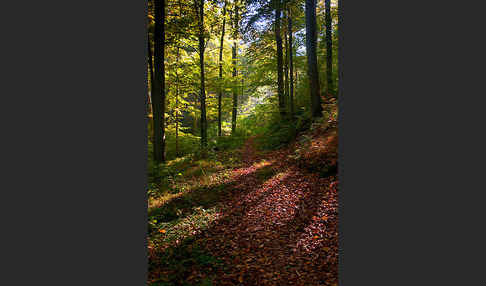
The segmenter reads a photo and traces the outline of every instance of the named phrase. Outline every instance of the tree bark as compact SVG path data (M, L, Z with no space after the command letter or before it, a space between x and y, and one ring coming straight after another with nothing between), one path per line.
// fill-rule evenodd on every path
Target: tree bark
M327 68L326 72L327 76L327 95L334 95L334 86L332 78L332 20L330 10L330 0L325 0L325 22L326 30L325 28L326 44L326 60Z
M226 9L227 1L224 2L223 12L223 16L222 29L220 42L219 59L219 77L220 83L219 81L218 100L218 136L222 136L222 117L221 119L222 111L222 92L223 70L223 49L224 41L226 13Z
M338 26L339 31L338 32L338 77L339 75L338 82L338 92L337 90L338 103L343 102L344 98L343 97L343 79L344 75L343 70L343 55L342 51L343 43L343 25L341 24L343 19L342 20L343 14L342 1L339 1L338 10L338 23L340 23ZM343 111L342 107L343 105L342 103L339 110L338 118L338 122L340 123L342 122L340 117Z
M299 73L297 67L295 67L295 85L297 88L299 81Z
M288 108L289 94L289 59L288 38L288 33L286 28L284 31L284 49L285 53L284 62L284 85L285 89L284 94L284 105L286 109Z
M154 123L154 161L158 163L165 162L165 67L164 63L165 41L165 0L155 0L154 10L155 14L154 46L154 56L155 62L153 87L154 87L152 94L153 119Z
M176 126L175 135L175 151L177 158L179 155L179 102L179 94L180 90L179 77L178 71L179 67L180 53L180 38L181 37L177 36L177 42L176 63L175 73L176 77L176 94L175 115L175 122ZM179 1L179 18L183 17L182 16L182 5L180 0Z
M148 52L149 74L149 82L148 86L149 88L149 92L147 92L147 107L148 129L148 138L153 144L154 140L153 137L154 133L153 132L154 128L153 117L153 113L151 95L154 89L153 87L154 83L153 66L153 59L152 55L151 46L150 33L147 34L148 46ZM150 114L152 115L150 118Z
M293 118L295 113L294 106L294 88L293 67L293 49L292 44L293 46L292 33L293 33L292 28L292 21L290 7L287 7L288 11L287 10L288 20L288 36L289 58L290 72L289 70L290 80L290 94L289 98L290 108L290 112L291 118Z
M150 93L147 93L147 100L148 98L147 105L147 110L148 114L152 113L151 99L151 95L150 95L153 91L154 72L153 67L153 60L151 48L150 36L148 33L148 54L149 74L149 79L150 83L149 87L150 89Z
M316 0L306 0L305 3L306 25L306 43L308 72L309 84L309 88L311 100L311 116L315 118L318 117L322 117L322 110L320 94L319 76L318 76L316 48L317 42L316 17Z
M204 61L205 42L204 37L204 0L200 0L198 5L199 13L199 36L198 34L199 42L199 49L200 69L200 73L201 83L200 88L201 110L201 145L203 148L207 146L207 132L206 109L206 105L205 84Z
M176 68L175 72L176 78L176 94L175 115L175 122L176 126L175 131L175 150L176 156L179 156L179 133L179 104L179 76L178 71L179 65L180 49L181 48L177 47Z
M284 98L284 94L283 71L283 51L282 47L281 26L281 0L275 0L275 32L277 52L277 80L278 94L279 110L282 117L284 117L286 113L285 111Z
M198 102L199 104L198 95L195 93L193 93L194 103L194 114L193 119L194 117L193 126L193 135L196 135L196 132L198 124L197 116Z
M238 82L237 82L236 78L238 74L237 69L237 52L238 46L237 48L238 28L238 4L236 0L234 4L235 6L235 17L233 21L233 39L234 43L232 49L232 54L233 72L232 77L233 75L233 96L232 119L232 134L236 133L236 127L238 100L237 86Z

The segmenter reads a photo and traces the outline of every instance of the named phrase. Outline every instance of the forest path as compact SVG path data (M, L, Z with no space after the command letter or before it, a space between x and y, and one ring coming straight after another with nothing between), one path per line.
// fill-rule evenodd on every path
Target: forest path
M233 179L239 183L231 190L231 199L227 201L221 219L204 234L207 239L206 249L213 255L222 259L229 268L225 273L220 273L214 282L219 285L337 285L338 257L337 202L336 177L321 178L316 174L309 173L288 162L288 156L291 152L290 148L276 151L263 155L258 155L255 146L255 138L250 138L244 145L242 155L244 166L233 171Z
M291 146L278 150L265 153L258 152L256 145L256 136L248 139L241 149L242 164L231 171L228 181L230 184L221 185L224 195L219 198L221 206L217 218L203 231L192 238L191 245L170 250L173 253L193 253L195 249L201 248L207 253L221 262L222 267L209 266L203 263L191 263L178 270L178 281L172 281L176 284L151 284L159 285L337 285L338 277L337 181L337 176L322 177L301 168L288 157L294 153ZM159 278L164 275L168 277L174 270L161 269L156 276ZM212 278L212 284L199 284L208 277Z

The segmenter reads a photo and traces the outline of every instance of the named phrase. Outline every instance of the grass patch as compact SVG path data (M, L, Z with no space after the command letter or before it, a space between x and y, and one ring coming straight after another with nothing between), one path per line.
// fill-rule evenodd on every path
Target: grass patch
M172 249L168 249L158 257L157 261L151 261L155 263L149 263L149 272L161 272L156 281L148 284L152 286L161 285L213 285L212 281L215 273L218 269L222 269L224 265L221 260L204 251L201 242L191 239L187 239L179 247Z
M240 156L238 152L233 151L212 153L208 157L203 159L192 156L177 158L166 163L167 164L154 165L152 160L149 159L148 174L149 187L147 191L149 196L149 201L164 201L172 197L173 194L183 193L189 190L200 186L214 184L218 178L217 174L239 166L240 162Z

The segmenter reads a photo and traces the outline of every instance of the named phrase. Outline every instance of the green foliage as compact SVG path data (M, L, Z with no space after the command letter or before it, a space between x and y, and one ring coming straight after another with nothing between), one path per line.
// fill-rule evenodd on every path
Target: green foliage
M220 269L224 266L221 260L208 254L202 248L199 244L191 239L187 239L178 247L172 250L166 251L160 256L160 262L162 266L171 271L168 277L160 277L163 279L168 281L160 281L150 284L151 286L160 285L181 285L179 283L175 284L170 282L169 281L180 281L181 278L188 275L188 269L196 269L204 270L208 272ZM207 277L198 281L193 281L193 283L189 284L187 282L182 285L213 285L211 278Z
M246 134L240 129L238 129L234 135L228 136L218 137L210 141L210 145L209 145L213 150L222 151L228 151L236 149L243 145L243 144L247 138Z
M186 133L180 130L179 129L178 140L178 146L179 156L183 156L188 155L192 153L196 150L200 148L200 137L194 135L190 133ZM176 149L176 143L175 129L171 127L167 129L166 134L166 150L167 160L171 160L177 158Z
M274 124L269 126L268 130L265 132L263 137L260 137L260 146L264 149L276 149L288 143L295 138L296 134L296 128L293 122L285 120L287 121L279 121Z

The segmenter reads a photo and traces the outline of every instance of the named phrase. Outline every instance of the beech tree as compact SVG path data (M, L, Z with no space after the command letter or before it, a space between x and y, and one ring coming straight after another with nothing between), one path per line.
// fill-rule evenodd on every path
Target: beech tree
M238 92L237 85L238 83L236 78L238 74L237 67L237 57L238 47L237 43L238 37L239 19L238 2L239 1L235 0L234 5L234 13L233 22L233 42L232 53L233 75L232 73L233 79L233 97L232 120L232 134L234 134L236 130L237 113L238 103Z
M285 109L284 93L283 70L283 52L281 32L281 15L282 11L281 6L281 0L274 0L275 10L275 21L274 25L275 33L276 45L277 51L276 49L277 61L277 85L279 105L280 113L283 118L286 114Z
M332 76L332 26L331 9L330 0L325 0L325 25L326 47L326 64L327 86L327 94L332 95L334 94L334 88Z
M223 89L222 85L223 79L223 53L224 41L225 31L226 15L226 11L227 1L225 0L224 3L222 17L222 26L220 42L219 57L219 79L220 81L218 87L218 136L222 136L222 103Z
M154 125L154 140L153 144L154 148L154 161L158 163L165 162L165 66L164 62L165 50L165 0L154 0L155 23L154 36L154 72L152 96L153 121Z
M306 41L307 63L307 70L309 81L309 89L311 101L311 113L312 117L322 117L322 110L320 94L320 88L318 71L317 62L317 40L316 17L316 0L305 0L306 29Z

